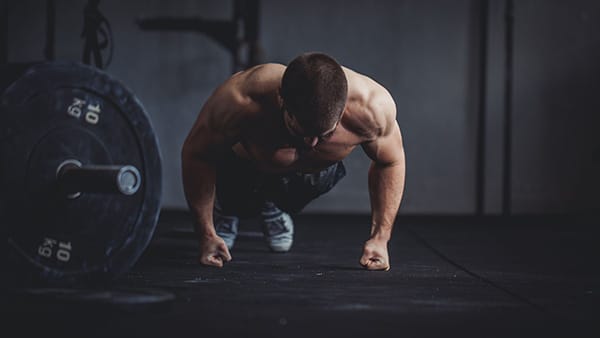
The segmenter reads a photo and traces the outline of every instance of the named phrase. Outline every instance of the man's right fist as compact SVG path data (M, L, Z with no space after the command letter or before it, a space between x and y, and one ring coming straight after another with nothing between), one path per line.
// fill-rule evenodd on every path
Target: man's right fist
M226 245L223 239L216 235L210 235L206 236L203 236L200 242L200 251L199 262L204 265L219 267L223 267L224 262L229 262L232 258Z

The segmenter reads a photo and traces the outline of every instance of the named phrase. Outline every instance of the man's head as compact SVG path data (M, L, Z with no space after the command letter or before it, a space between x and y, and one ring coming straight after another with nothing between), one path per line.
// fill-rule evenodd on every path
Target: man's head
M290 115L285 118L292 119L297 124L296 128L301 130L303 134L295 136L310 136L319 137L331 131L339 121L345 107L347 96L347 81L341 66L331 57L321 53L304 53L292 60L288 66L283 76L280 94L283 100L284 111Z

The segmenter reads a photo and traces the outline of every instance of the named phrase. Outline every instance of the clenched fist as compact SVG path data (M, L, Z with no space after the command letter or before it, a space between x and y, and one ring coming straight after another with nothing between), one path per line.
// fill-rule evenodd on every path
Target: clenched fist
M360 260L360 264L364 267L369 270L382 270L386 271L390 269L389 259L387 245L387 240L383 240L374 238L370 238L365 244L363 250L363 254Z
M223 239L216 235L208 235L202 237L200 241L200 251L199 262L204 265L219 267L223 267L224 262L229 262L232 258L226 245Z

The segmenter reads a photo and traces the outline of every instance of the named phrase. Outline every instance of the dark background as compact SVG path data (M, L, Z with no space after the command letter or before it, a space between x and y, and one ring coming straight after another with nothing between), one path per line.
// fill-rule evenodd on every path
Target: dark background
M600 2L593 0L563 1L513 1L512 39L507 40L506 1L288 1L262 0L259 7L258 34L262 61L285 63L303 51L320 51L331 54L342 64L375 79L391 92L398 106L397 118L404 135L407 165L406 188L401 213L407 215L486 214L594 214L599 208L600 139L597 135L600 125ZM214 88L233 72L231 54L203 33L144 31L136 23L138 19L165 16L229 20L232 16L234 1L116 1L102 0L99 8L110 22L114 35L114 59L106 70L125 83L139 97L151 118L158 137L163 159L163 209L186 210L180 171L180 151L183 141L203 104ZM23 0L3 2L3 28L7 38L2 57L10 63L43 60L46 37L46 1ZM369 213L369 205L366 178L369 160L358 148L346 161L350 174L333 191L308 207L306 213ZM54 55L57 60L81 60L84 1L54 1L56 17ZM510 133L505 130L506 116L510 116ZM507 74L511 76L510 86L506 85Z

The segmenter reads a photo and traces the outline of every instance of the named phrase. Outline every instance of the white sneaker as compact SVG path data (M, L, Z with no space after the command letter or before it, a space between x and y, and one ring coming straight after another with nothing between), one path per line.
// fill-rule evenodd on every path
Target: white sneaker
M221 208L216 199L213 211L213 219L214 225L217 235L223 239L229 250L231 250L233 246L238 233L239 218L235 216L231 216L223 215Z
M293 240L294 225L291 216L277 208L274 203L267 201L263 207L261 214L263 222L262 230L266 241L271 250L275 252L286 252L290 250Z

